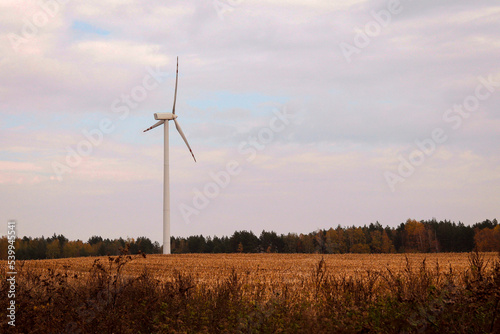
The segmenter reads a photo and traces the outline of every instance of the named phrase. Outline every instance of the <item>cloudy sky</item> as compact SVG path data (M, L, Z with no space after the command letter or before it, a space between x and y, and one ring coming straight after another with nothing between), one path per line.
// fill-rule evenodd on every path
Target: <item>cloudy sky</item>
M320 1L305 0L103 1L40 0L36 1L0 0L0 221L18 220L18 235L43 236L62 233L70 239L87 240L92 234L111 238L144 236L162 242L163 128L142 132L154 123L153 112L171 112L175 79L175 61L179 55L178 119L198 160L195 164L174 126L170 123L171 235L230 235L236 230L291 232L302 233L333 226L358 226L377 221L393 227L409 219L446 219L467 224L500 217L500 6L497 1L370 0Z

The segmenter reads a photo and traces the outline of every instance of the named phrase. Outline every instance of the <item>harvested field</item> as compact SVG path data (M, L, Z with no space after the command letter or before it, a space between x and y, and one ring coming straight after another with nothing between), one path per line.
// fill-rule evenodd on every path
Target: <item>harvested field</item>
M122 273L127 276L137 276L146 270L155 278L162 281L170 278L174 271L193 275L196 280L207 283L214 282L222 276L227 276L234 268L238 274L262 281L297 282L305 277L309 277L316 264L323 258L328 272L333 275L340 275L355 276L364 274L368 271L385 271L389 269L394 272L406 269L406 258L413 266L418 266L425 260L427 266L434 269L438 263L440 272L449 272L450 266L454 272L462 272L469 266L468 253L441 253L421 254L416 254L329 254L325 255L317 254L197 254L161 255L149 255L145 258L138 255L132 256L132 260L126 264ZM96 258L103 263L109 263L109 257L86 257L82 258L69 258L50 260L37 260L25 261L25 266L41 273L49 268L62 272L67 272L70 277L76 274L80 277L86 277ZM496 253L481 253L485 260L491 262L498 257Z
M297 333L396 333L409 332L441 333L445 328L448 333L500 332L500 264L497 253L372 255L355 254L335 255L279 254L205 254L129 256L26 261L17 263L16 290L16 327L9 330L14 333L103 333L274 333L278 332ZM10 286L3 278L1 290L5 295ZM6 308L0 310L0 316L6 317ZM8 329L5 322L0 330Z

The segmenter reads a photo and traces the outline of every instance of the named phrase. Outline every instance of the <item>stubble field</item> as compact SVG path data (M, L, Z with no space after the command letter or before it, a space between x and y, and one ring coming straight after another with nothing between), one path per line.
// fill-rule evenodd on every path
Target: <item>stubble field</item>
M167 281L171 279L174 272L191 275L196 281L210 284L227 276L235 270L238 275L247 277L249 281L256 280L260 282L277 283L288 283L301 282L304 278L309 278L319 262L323 259L328 273L337 276L362 276L369 272L387 272L388 269L395 273L406 270L408 262L413 267L418 267L425 261L426 266L435 270L438 263L440 273L450 272L450 267L454 273L464 272L469 266L469 253L392 254L264 254L190 254L168 255L149 255L145 257L138 255L131 256L122 270L123 277L136 277L146 271L154 278L163 281ZM61 273L66 273L71 277L77 275L80 280L90 275L90 270L96 260L108 265L110 259L117 260L113 257L91 257L25 261L24 266L35 272L42 273L46 272L49 268ZM498 257L496 253L480 253L486 262L492 262Z
M444 330L449 333L471 333L500 332L500 265L497 253L441 253L437 254L345 254L339 255L301 254L220 254L142 255L26 261L17 263L16 314L17 326L9 329L4 322L0 329L20 333L103 333L279 333L410 333L415 332L438 333ZM1 293L6 294L9 287L3 278ZM5 319L5 308L1 308L0 315Z

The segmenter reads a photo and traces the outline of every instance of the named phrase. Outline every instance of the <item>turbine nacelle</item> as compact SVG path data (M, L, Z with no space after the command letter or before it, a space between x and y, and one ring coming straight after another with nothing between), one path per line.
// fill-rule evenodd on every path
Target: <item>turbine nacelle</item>
M155 113L154 116L155 120L173 120L178 117L178 116L172 113Z

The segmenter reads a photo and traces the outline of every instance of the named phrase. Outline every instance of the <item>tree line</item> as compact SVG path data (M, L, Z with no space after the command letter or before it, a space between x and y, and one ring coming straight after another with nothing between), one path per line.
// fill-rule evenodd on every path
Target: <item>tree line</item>
M229 237L195 235L186 238L180 237L171 237L171 250L172 254L189 253L312 253L332 254L357 253L468 252L475 250L482 251L500 251L500 226L496 219L479 222L471 226L449 221L418 221L409 219L396 227L384 227L378 222L360 227L352 226L317 230L308 234L287 233L279 235L275 232L262 231L258 237L251 231L236 231ZM55 234L51 237L33 238L29 237L17 238L16 243L16 260L33 259L48 259L68 257L117 255L125 252L132 254L162 254L162 248L158 242L152 242L148 237L121 239L104 239L99 236L93 236L86 242L79 240L71 241L62 235ZM8 242L7 237L1 237L0 242L0 259L6 259Z

